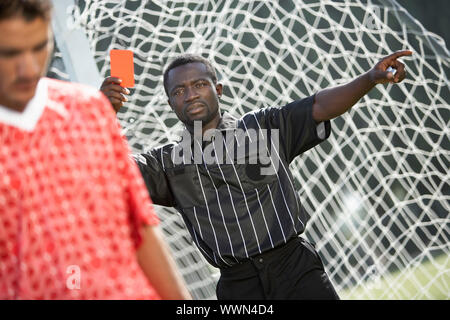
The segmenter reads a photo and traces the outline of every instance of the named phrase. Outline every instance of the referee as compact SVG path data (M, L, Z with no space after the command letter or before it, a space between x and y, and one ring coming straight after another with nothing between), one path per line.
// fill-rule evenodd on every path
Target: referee
M214 266L220 269L221 276L216 289L218 299L339 299L324 269L323 263L313 246L300 236L304 231L308 215L302 205L294 186L289 164L299 155L327 139L330 134L330 120L344 113L377 84L401 82L405 77L405 67L397 58L410 55L412 51L400 51L384 58L369 71L345 85L319 91L315 95L293 102L281 107L269 107L256 110L238 118L220 110L219 101L224 87L217 80L215 70L208 60L196 55L182 55L170 63L164 73L164 85L169 104L186 129L180 141L162 146L140 155L136 159L154 203L160 205L174 207L180 212L193 239L205 258ZM119 85L120 79L109 77L102 84L101 91L108 97L116 111L122 106L128 92Z

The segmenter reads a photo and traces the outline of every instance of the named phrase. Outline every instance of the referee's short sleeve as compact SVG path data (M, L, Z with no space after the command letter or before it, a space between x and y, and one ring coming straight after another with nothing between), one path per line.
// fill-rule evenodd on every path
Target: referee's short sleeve
M317 145L329 137L331 130L331 126L330 121L326 121L318 123L313 119L312 111L315 95L299 100L278 108L269 108L271 126L279 128L280 143L284 148L287 163L292 162L295 157Z
M134 156L145 182L146 186L154 204L171 207L175 206L174 205L174 199L165 173L157 156L157 152L155 149L149 152L137 155Z

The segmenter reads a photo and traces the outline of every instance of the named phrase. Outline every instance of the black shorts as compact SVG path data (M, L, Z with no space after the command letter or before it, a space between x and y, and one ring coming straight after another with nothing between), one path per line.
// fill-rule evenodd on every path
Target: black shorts
M231 299L257 299L261 300L272 299L315 299L319 300L330 299L335 300L339 299L337 294L324 270L323 264L318 254L310 243L299 237L290 240L286 244L251 258L230 268L221 269L221 275L216 290L218 300Z

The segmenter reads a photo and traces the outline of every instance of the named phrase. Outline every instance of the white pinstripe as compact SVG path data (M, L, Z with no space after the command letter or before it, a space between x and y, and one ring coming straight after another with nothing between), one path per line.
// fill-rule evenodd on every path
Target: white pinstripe
M291 212L286 200L283 188L277 171L273 163L271 155L270 157L272 166L273 166L275 173L277 177L278 183L280 187L281 193L283 197L284 202L289 214L295 232L298 233L297 229L296 229L294 220ZM294 193L296 192L291 180L290 181L289 175L286 168L285 167L282 160L279 155L277 148L273 145L272 139L269 139L272 141L270 141L273 151L274 149L277 157L278 157L279 161L285 172ZM261 130L261 127L259 122L255 114L253 112L253 115L255 119L259 129ZM297 201L295 201L297 205L297 209L299 210ZM303 228L305 227L302 221L300 220L303 226ZM264 138L263 136L263 140L265 140Z
M284 242L286 242L286 236L285 236L283 228L279 218L277 210L273 200L273 197L269 186L267 186L270 196L272 204L274 208L276 214L277 220L280 226L281 231L284 239Z
M253 221L248 205L244 190L243 191L242 185L236 170L234 163L234 161L232 161L232 165L241 189L242 193L244 197L244 201L246 205L247 211L249 215L250 220L252 225L253 231L254 232L258 247L259 252L261 253L261 250L259 240L256 231ZM229 156L228 149L225 143L225 147L227 155Z
M216 257L211 257L201 246L198 240L196 230L195 232L195 228L193 231L194 237L195 238L194 240L196 243L198 248L207 256L212 260L214 260L217 265L218 263ZM195 207L193 207L194 211L194 214L196 218L198 226L199 226L200 235L203 239L202 233L201 235L201 230L200 225L198 222L196 211Z
M199 180L202 192L207 210L209 220L214 237L218 254L221 259L222 260L223 260L225 264L230 265L230 264L225 261L222 257L220 251L216 234L213 224L212 224L210 212L203 186L197 164L196 167L197 173Z
M199 232L202 239L203 237L203 236L200 224L199 223L196 210L196 209L195 205L193 208L194 214L199 230Z
M163 170L165 170L164 160L163 153L163 148L161 148L161 159Z
M277 177L278 182L283 198L286 207L292 223L293 225L294 230L296 233L298 232L295 226L295 222L294 222L292 214L287 203L281 183L281 181L277 171L274 164L273 165L272 157L270 157L271 164ZM286 243L286 237L285 239L284 231L280 222L280 218L276 209L275 210L276 216L281 228L282 228L283 236ZM254 113L253 114L253 115L260 131L262 130L259 122ZM273 207L276 208L276 206L273 200L272 193L271 195L271 199ZM278 158L282 164L281 158L280 158L278 152L277 154ZM243 125L244 124L245 128L247 128L245 121L242 121ZM263 140L265 140L263 136L261 135ZM272 140L271 143L272 145ZM295 188L294 191L295 193Z
M259 204L261 208L261 211L264 222L268 233L272 248L274 248L274 245L272 239L271 234L266 221L264 212L263 207L260 201L259 194L258 190L255 187L255 189L257 196ZM267 186L269 187L268 184Z
M219 210L222 218L223 223L229 242L233 257L235 257L234 251L233 249L233 245L229 234L228 229L226 225L224 216L222 208L220 202L219 194L216 186L215 185L210 173L208 169L206 163L204 166L206 170L214 188L215 189L217 201L219 206ZM213 143L214 150L215 152L214 141ZM216 159L217 161L217 155L215 151ZM220 169L220 165L218 163L219 167ZM203 154L202 157L203 159Z
M230 196L232 206L236 220L240 233L244 246L245 251L247 259L249 257L247 248L243 234L239 221L236 210L234 206L234 202L232 196L232 195L229 184L228 183L225 178L224 174L218 161L218 167L221 173L222 177L224 181L227 186L228 192Z

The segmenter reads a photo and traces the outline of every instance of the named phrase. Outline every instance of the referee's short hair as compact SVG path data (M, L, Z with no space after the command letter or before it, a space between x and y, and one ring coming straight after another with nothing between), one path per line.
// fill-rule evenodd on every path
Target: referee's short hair
M195 62L203 63L206 67L208 74L211 78L214 84L218 83L217 82L217 77L216 72L214 68L209 60L199 55L189 54L184 54L179 56L169 63L164 72L163 79L164 88L167 95L169 95L167 86L168 76L169 71L179 66L185 65L191 63L197 63Z
M50 0L0 0L0 20L16 17L23 17L27 21L31 21L37 18L41 18L45 20L50 20L51 16L52 5Z

